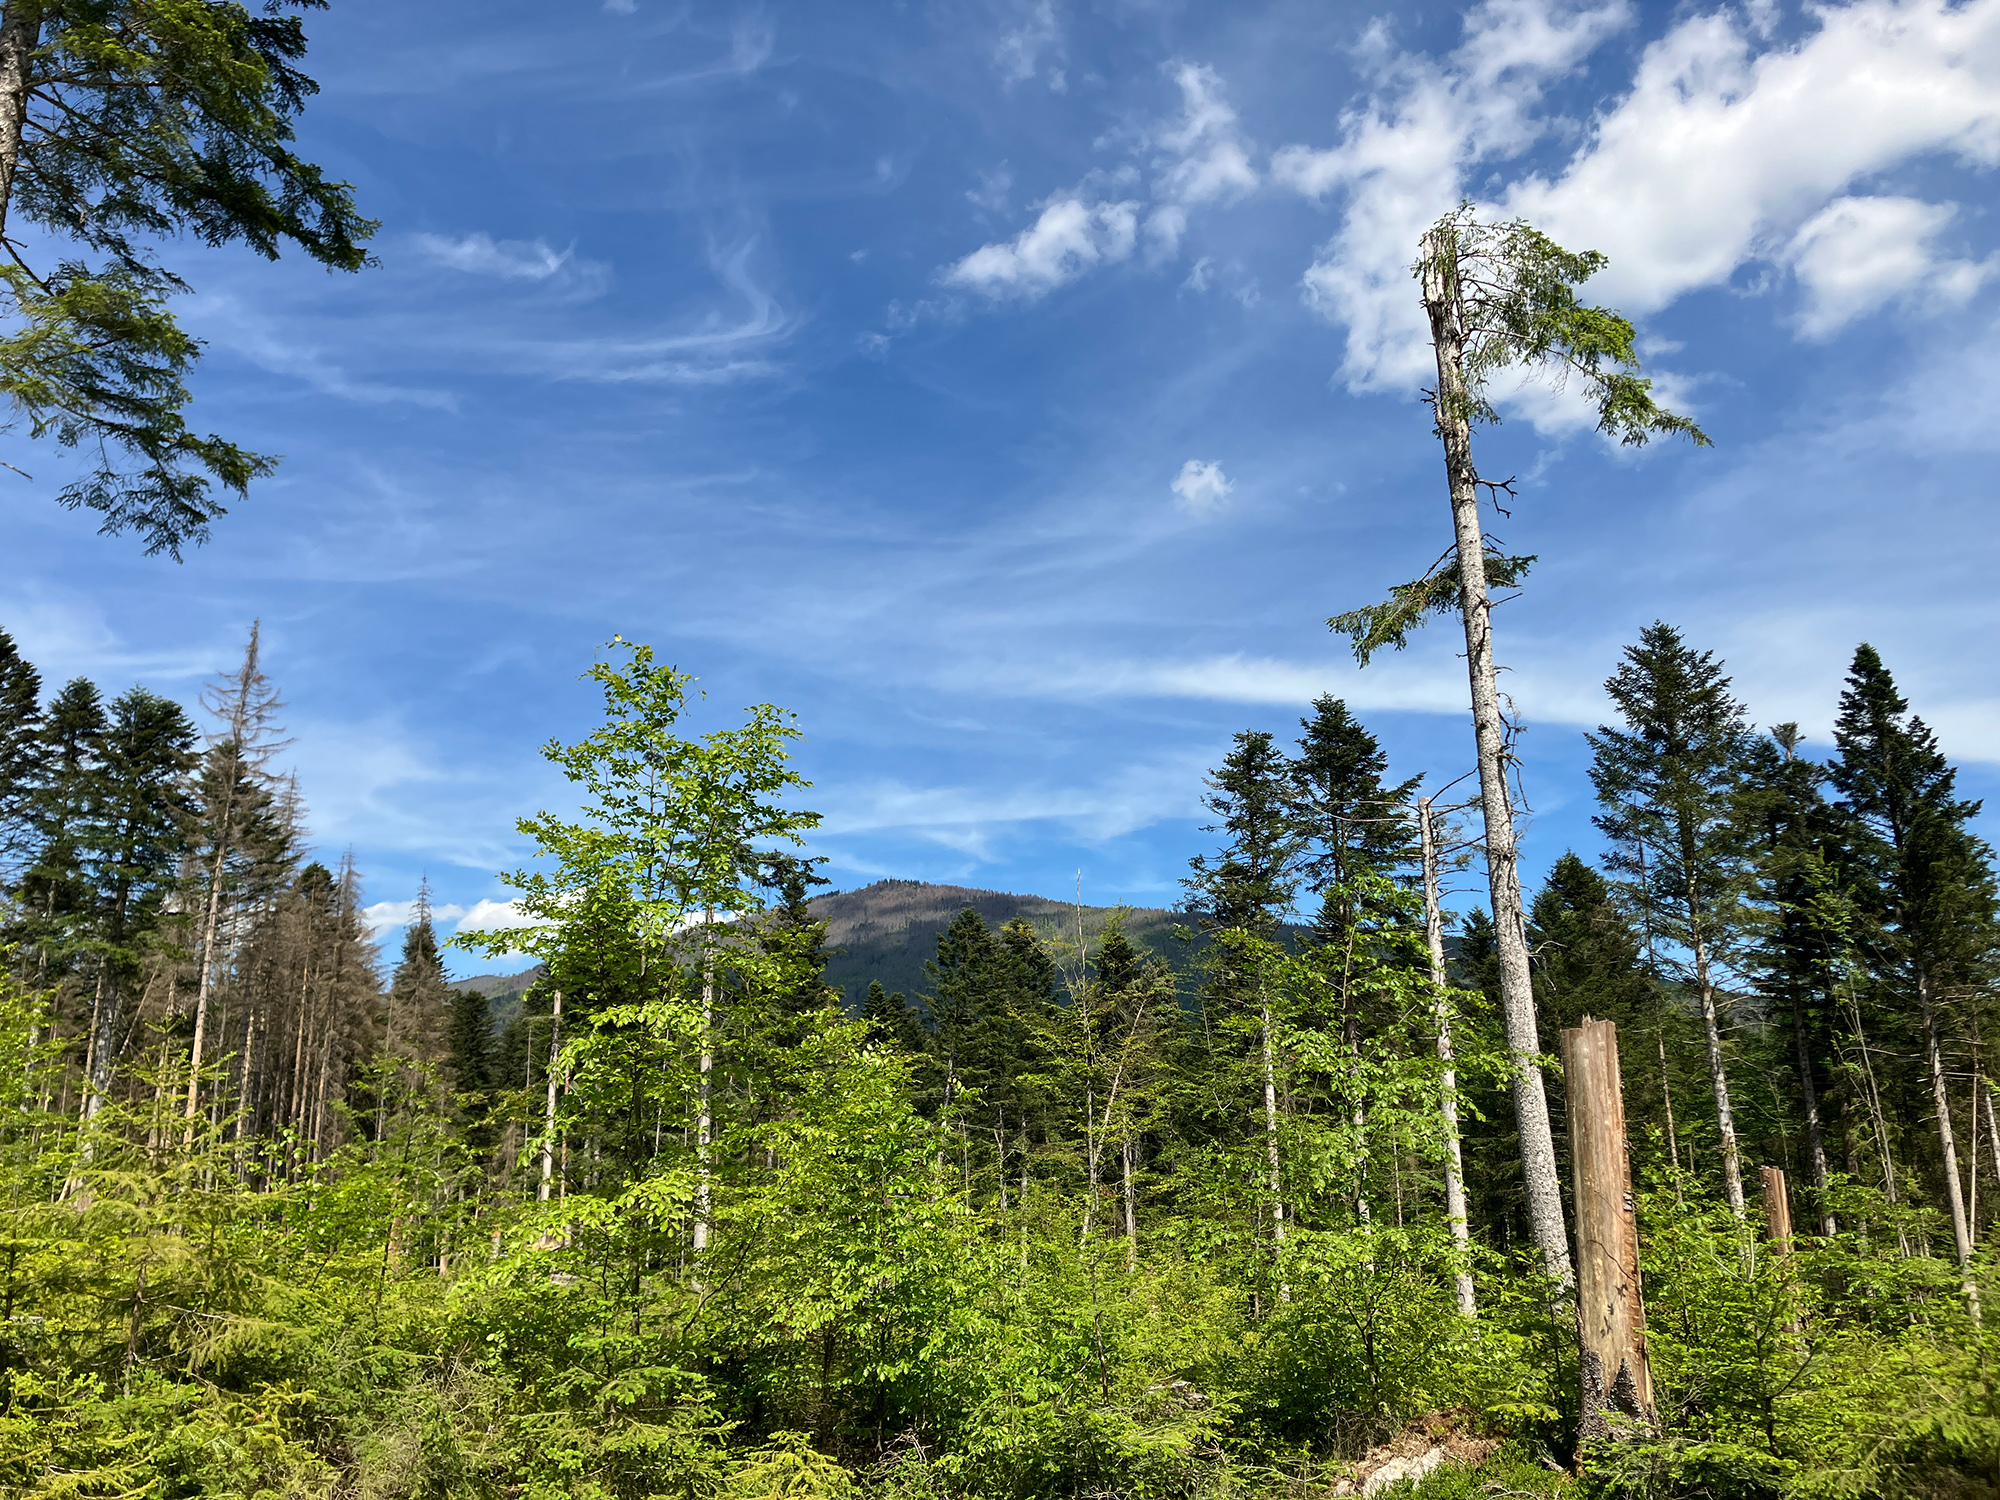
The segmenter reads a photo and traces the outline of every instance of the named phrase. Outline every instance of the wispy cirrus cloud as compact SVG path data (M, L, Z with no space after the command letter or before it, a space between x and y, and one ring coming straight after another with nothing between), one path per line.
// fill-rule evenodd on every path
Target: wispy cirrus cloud
M594 294L607 288L611 269L604 263L576 257L573 246L558 251L545 240L496 240L483 230L458 236L418 233L412 241L421 256L434 265L473 276L578 287Z

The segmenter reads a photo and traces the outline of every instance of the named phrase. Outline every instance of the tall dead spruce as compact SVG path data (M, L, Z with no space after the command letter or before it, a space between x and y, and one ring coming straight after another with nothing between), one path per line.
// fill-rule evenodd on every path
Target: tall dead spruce
M1427 395L1444 452L1454 543L1421 578L1393 588L1387 601L1335 616L1329 625L1350 637L1362 665L1385 645L1400 649L1425 618L1457 609L1463 624L1477 754L1488 876L1501 979L1501 1001L1532 1237L1550 1276L1567 1286L1572 1276L1543 1076L1517 871L1516 836L1508 789L1508 727L1502 712L1492 637L1490 589L1517 585L1534 558L1505 556L1484 531L1479 492L1511 491L1511 481L1485 481L1472 461L1472 426L1499 421L1488 390L1494 373L1513 367L1579 382L1598 409L1598 429L1630 446L1677 433L1705 446L1709 440L1691 420L1660 407L1639 372L1633 324L1614 312L1580 303L1576 288L1607 263L1601 253L1566 251L1524 221L1484 222L1468 203L1439 220L1423 237L1416 267L1436 355L1438 386Z

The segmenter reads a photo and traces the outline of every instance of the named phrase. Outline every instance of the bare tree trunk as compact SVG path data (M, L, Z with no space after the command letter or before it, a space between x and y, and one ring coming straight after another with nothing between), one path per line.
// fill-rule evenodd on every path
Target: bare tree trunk
M710 1240L712 1200L710 1154L713 1130L712 1103L714 983L712 948L704 959L703 982L702 1036L699 1069L697 1131L697 1159L698 1171L692 1232L692 1250L698 1258L706 1251ZM712 929L713 913L710 909L705 918L705 931Z
M1968 1309L1975 1322L1981 1321L1981 1307L1977 1287L1971 1272L1972 1243L1949 1108L1948 1089L1928 975L1920 971L1916 976L1933 1104L1936 1116L1957 1259Z
M1423 240L1422 290L1433 336L1439 384L1434 398L1437 431L1444 448L1460 581L1460 600L1478 760L1488 877L1500 971L1502 1016L1510 1056L1511 1082L1532 1235L1548 1275L1565 1287L1573 1280L1544 1080L1536 1060L1541 1052L1516 870L1516 839L1506 781L1506 740L1496 676L1477 476L1471 453L1468 394L1463 374L1464 336L1455 245L1432 230Z
M101 1110L110 1088L119 1004L118 986L108 980L106 967L100 962L96 996L92 1013L92 1030L87 1067L88 1086L83 1109L83 1120L90 1121Z
M229 798L225 802L210 874L210 889L202 942L191 1053L190 1077L184 1112L190 1143L193 1135L193 1123L199 1107L200 1080L215 966L215 946L218 931L225 862L228 850L233 812L234 777L232 775Z
M545 1203L550 1199L554 1165L555 1141L555 1119L558 1080L557 1059L560 1044L561 990L554 991L553 1014L547 1082L544 1133L541 1154L541 1172L537 1201Z
M1134 1174L1134 1143L1128 1138L1121 1147L1123 1201L1128 1271L1136 1270L1138 1247L1138 1236Z
M2000 1186L2000 1121L1996 1121L1992 1086L1983 1078L1976 1077L1974 1083L1975 1096L1983 1102L1986 1124L1986 1134L1990 1146L1996 1184Z
M1434 990L1438 1056L1441 1064L1440 1101L1446 1140L1445 1175L1447 1213L1457 1260L1454 1275L1459 1313L1468 1319L1476 1316L1476 1296L1470 1265L1468 1209L1464 1185L1452 1028L1451 1003L1448 994L1434 824L1431 799L1422 797L1417 804L1422 862L1425 931Z
M1743 1222L1746 1212L1739 1148L1719 1032L1718 1016L1694 890L1690 882L1687 894L1689 926L1702 1012L1707 1055L1719 1128L1723 1161L1725 1195L1733 1216Z
M1284 1203L1278 1128L1274 1051L1271 1015L1267 1001L1262 1011L1261 1035L1268 1183L1272 1221L1273 1261L1281 1265L1287 1226ZM1279 1300L1288 1304L1291 1300L1289 1283L1281 1277L1278 1288Z
M10 0L0 12L0 234L4 234L20 153L25 120L30 98L30 67L33 54L39 44L44 12L43 0Z
M1641 1434L1657 1427L1650 1365L1615 1025L1586 1018L1580 1026L1563 1032L1561 1038L1568 1091L1578 1238L1577 1322L1581 1349L1579 1439L1585 1443Z
M1800 1075L1807 1133L1808 1154L1815 1200L1818 1207L1822 1235L1830 1239L1837 1233L1837 1225L1828 1203L1828 1180L1829 1172L1819 1096L1814 1079L1812 1057L1802 1004L1795 992L1792 1001L1792 1012L1796 1058Z
M1638 864L1637 890L1642 916L1647 972L1655 993L1656 1046L1659 1066L1665 1128L1670 1159L1674 1165L1677 1203L1680 1197L1678 1140L1665 1045L1666 1008L1665 995L1658 982L1650 888L1646 878L1646 849L1643 840L1635 840Z

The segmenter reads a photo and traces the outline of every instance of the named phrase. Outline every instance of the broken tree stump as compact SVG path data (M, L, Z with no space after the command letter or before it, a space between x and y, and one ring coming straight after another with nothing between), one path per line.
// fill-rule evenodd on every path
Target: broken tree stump
M1760 1169L1768 1239L1780 1255L1789 1256L1792 1251L1792 1225L1786 1177L1782 1169L1767 1166Z
M1579 1440L1582 1445L1654 1430L1657 1424L1646 1340L1634 1196L1631 1185L1615 1025L1586 1017L1580 1026L1562 1032L1574 1179L1576 1239L1576 1306L1580 1353L1581 1401Z

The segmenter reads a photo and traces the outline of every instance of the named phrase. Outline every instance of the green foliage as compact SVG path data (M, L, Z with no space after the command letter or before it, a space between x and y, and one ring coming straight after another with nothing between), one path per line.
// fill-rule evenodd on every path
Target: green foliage
M1335 633L1348 636L1358 665L1367 666L1377 652L1386 648L1405 650L1410 633L1433 616L1454 613L1462 608L1462 576L1455 550L1439 560L1420 579L1391 587L1389 598L1381 603L1366 605L1330 618L1328 625ZM1507 556L1489 544L1485 553L1485 575L1489 587L1514 588L1521 586L1536 556Z
M317 86L297 68L307 45L300 20L275 3L259 11L230 0L48 0L10 11L9 24L23 27L26 110L17 153L0 182L0 216L10 261L0 271L12 326L0 332L0 387L27 419L32 435L98 454L93 471L61 492L62 504L101 511L105 533L137 531L152 554L202 542L223 508L212 486L240 496L277 461L186 426L187 379L201 351L166 305L187 285L152 256L157 241L184 234L210 245L240 243L271 259L289 242L323 265L353 272L367 263L366 242L377 226L357 213L349 185L332 181L293 151L293 121ZM36 271L23 223L86 252Z
M1451 414L1476 424L1500 419L1487 393L1493 375L1515 367L1581 380L1587 398L1597 406L1599 430L1627 445L1642 445L1656 436L1682 435L1705 447L1710 441L1692 420L1667 411L1653 400L1650 381L1640 376L1634 325L1613 311L1581 302L1576 289L1608 264L1601 252L1567 252L1523 219L1498 224L1482 221L1468 202L1438 221L1425 237L1424 258L1414 269L1419 278L1437 275L1464 331L1465 409Z

